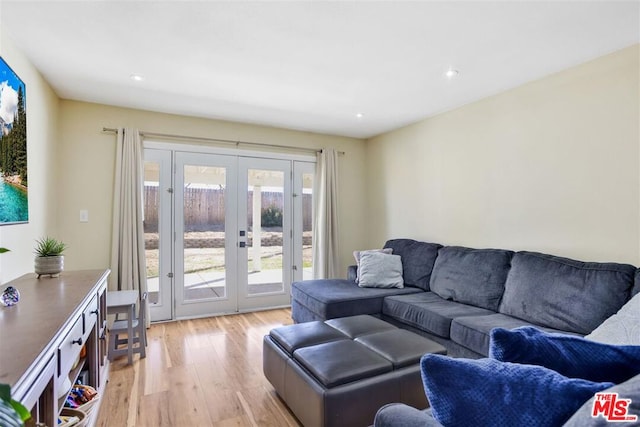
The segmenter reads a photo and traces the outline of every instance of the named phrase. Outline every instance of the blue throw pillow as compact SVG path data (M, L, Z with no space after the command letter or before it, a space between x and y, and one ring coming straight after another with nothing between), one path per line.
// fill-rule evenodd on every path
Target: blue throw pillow
M489 357L501 361L544 366L568 377L584 379L597 382L609 381L618 384L640 374L640 346L605 344L588 340L580 337L556 333L548 333L528 326L511 330L496 328L491 331L490 340Z
M421 360L421 370L424 387L431 406L434 418L446 427L469 426L479 427L516 426L559 426L569 419L581 406L597 392L613 386L613 383L596 383L580 379L567 378L554 371L540 366L506 363L491 359L469 360L431 354L426 354Z

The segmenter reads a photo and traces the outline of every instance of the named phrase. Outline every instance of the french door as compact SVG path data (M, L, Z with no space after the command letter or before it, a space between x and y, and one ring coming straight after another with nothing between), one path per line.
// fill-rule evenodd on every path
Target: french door
M238 306L240 310L246 310L264 307L286 306L290 304L290 286L292 277L292 233L284 230L292 230L291 162L283 160L240 157L239 162L239 172L238 229L239 242L238 261L239 267L238 290ZM281 203L275 199L279 195L283 195ZM264 200L271 195L276 196L271 200Z
M237 180L237 159L233 156L183 152L175 152L175 197L174 201L175 217L175 244L174 248L175 270L174 284L175 300L175 316L179 318L201 316L210 313L227 313L236 311L237 287L232 284L238 280L237 259L237 246L238 248L236 206L239 195Z
M205 316L290 305L290 282L311 276L310 254L311 250L310 225L313 172L313 163L308 161L146 148L145 153L145 224L147 251L147 271L152 320Z

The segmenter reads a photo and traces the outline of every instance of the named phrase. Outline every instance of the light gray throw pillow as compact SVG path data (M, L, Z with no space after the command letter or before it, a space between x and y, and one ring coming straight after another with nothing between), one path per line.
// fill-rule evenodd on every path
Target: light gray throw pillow
M358 286L363 287L388 288L404 288L404 283L402 273L403 273L401 257L398 255L386 254L378 252L363 252L360 257L359 278Z
M360 260L363 253L374 252L379 252L387 254L391 254L393 250L392 248L384 248L382 249L371 249L367 250L355 251L353 253L354 259L355 257L357 267L356 274L356 283L360 282L359 281L359 276Z

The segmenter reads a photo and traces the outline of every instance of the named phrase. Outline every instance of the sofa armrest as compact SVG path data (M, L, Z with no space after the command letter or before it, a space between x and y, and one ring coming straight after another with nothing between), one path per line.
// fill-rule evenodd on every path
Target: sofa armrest
M355 282L357 277L357 265L350 265L352 266L348 266L347 273L347 280L350 280Z
M431 416L430 410L426 410L422 411L407 405L399 403L392 403L384 406L378 410L374 420L374 427L442 427L442 425Z

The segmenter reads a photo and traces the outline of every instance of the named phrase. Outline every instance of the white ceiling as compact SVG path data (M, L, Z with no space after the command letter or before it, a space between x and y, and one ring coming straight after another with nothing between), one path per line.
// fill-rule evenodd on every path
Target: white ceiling
M0 1L0 17L3 30L39 70L61 98L193 116L228 120L362 138L374 136L640 42L640 1L462 1L382 2L360 1L309 2L181 1ZM442 76L450 66L461 70L457 78L450 82ZM146 76L142 83L130 80L132 72Z

